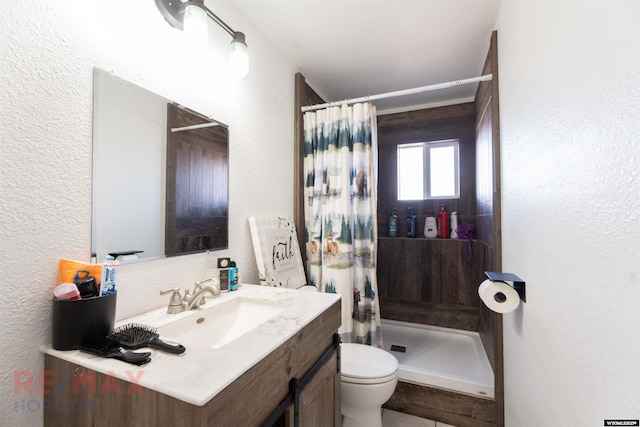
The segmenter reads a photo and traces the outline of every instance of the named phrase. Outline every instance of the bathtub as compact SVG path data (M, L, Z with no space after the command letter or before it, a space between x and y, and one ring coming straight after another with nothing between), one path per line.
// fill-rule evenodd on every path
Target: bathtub
M494 398L494 375L480 338L479 334L475 332L402 322L382 319L381 330L385 350L394 355L399 361L399 380L406 382L465 394L483 398Z

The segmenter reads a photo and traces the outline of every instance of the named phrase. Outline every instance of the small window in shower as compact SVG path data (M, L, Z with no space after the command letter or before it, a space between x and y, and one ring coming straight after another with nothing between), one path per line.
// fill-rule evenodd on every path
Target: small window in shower
M398 200L452 199L459 198L459 140L445 140L447 141L425 142L398 145L397 152Z

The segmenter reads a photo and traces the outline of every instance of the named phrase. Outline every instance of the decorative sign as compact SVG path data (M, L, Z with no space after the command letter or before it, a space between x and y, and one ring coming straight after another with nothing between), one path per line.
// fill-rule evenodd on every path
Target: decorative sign
M261 285L291 288L298 288L307 284L302 262L301 252L299 248L295 226L292 218L278 217L250 217L249 222Z

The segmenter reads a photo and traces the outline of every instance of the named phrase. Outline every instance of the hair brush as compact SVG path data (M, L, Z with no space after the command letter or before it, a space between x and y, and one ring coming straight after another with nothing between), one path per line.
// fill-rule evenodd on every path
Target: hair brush
M106 358L115 358L131 364L142 365L151 361L150 356L151 352L138 352L126 351L120 346L118 342L107 337L95 336L91 336L82 340L79 349L82 351Z
M149 326L138 324L126 324L115 329L108 337L115 340L123 347L127 349L138 349L144 347L151 347L171 353L176 354L182 354L187 349L180 344L166 342L160 339L156 329Z

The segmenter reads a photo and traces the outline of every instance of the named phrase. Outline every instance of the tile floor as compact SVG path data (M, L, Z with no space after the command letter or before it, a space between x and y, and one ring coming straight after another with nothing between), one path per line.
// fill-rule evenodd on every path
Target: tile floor
M383 409L382 422L383 427L455 427L448 424L437 422L398 412L387 409Z

